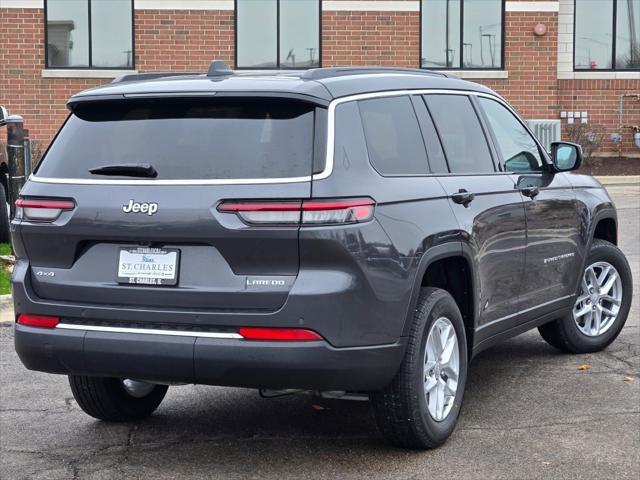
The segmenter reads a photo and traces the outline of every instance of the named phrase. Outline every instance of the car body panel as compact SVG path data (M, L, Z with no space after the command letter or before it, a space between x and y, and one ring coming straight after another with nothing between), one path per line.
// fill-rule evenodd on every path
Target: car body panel
M72 179L38 179L37 171L20 194L30 198L72 198L77 206L49 225L14 219L11 230L18 259L13 274L15 312L58 316L65 327L47 330L16 325L16 349L26 367L54 373L126 377L161 382L189 382L247 387L376 390L389 384L399 367L425 272L433 262L449 257L463 257L471 269L472 310L466 319L470 354L569 312L597 220L616 217L614 207L604 189L590 177L555 172L545 156L545 174L517 175L499 172L482 175L447 175L381 176L370 163L356 100L368 96L421 94L433 90L500 97L485 87L434 73L406 72L372 72L352 75L341 72L332 76L291 72L187 77L125 81L85 91L73 97L68 104L150 96L278 96L316 103L329 115L319 117L333 130L325 137L316 132L315 156L309 177L264 181L156 182L146 179L86 182ZM222 200L352 199L366 197L375 200L374 218L360 224L252 227L235 215L217 211ZM116 275L117 251L133 244L180 249L182 254L178 286L154 288L117 284ZM260 342L238 338L239 327L309 328L323 338L310 342ZM131 201L159 204L154 215L127 214L122 209ZM467 207L451 201L460 188L476 195ZM534 184L541 190L533 200L521 195L520 188ZM277 280L271 284L251 284L251 278ZM488 139L494 161L497 152Z

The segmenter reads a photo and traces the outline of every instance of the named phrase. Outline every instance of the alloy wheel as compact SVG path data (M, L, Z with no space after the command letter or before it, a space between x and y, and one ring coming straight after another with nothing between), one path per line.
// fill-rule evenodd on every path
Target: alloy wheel
M428 412L435 421L442 421L447 417L453 406L457 390L460 367L460 358L457 335L453 325L450 320L445 317L440 317L435 321L430 330L427 338L424 363L424 387Z
M602 335L615 323L622 301L622 284L620 276L616 269L607 262L602 261L591 264L586 268L581 281L581 288L573 310L573 317L579 330L584 334L591 337Z

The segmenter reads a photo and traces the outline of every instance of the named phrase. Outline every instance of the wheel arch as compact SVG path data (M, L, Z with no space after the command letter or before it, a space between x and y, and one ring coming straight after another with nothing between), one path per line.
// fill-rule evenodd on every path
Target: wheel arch
M414 313L418 300L421 288L429 286L444 289L452 295L462 314L467 337L467 344L468 356L473 350L473 334L477 321L477 283L472 253L470 247L462 242L448 242L433 247L423 254L417 269L410 304L404 324L403 335L406 336L410 328Z

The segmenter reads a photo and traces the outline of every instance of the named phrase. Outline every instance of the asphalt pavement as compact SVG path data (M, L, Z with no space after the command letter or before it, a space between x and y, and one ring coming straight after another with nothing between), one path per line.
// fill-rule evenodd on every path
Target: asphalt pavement
M264 400L253 390L199 386L172 386L162 405L150 419L132 424L107 424L85 416L73 399L65 377L28 371L21 365L13 349L13 330L7 322L0 330L0 479L72 479L301 478L380 478L531 479L535 478L640 479L640 185L620 185L609 187L619 209L621 245L633 268L635 298L629 319L619 338L603 353L565 356L547 345L534 330L482 353L471 365L464 406L457 429L444 447L426 452L405 451L385 445L377 432L369 403L316 399L302 395Z

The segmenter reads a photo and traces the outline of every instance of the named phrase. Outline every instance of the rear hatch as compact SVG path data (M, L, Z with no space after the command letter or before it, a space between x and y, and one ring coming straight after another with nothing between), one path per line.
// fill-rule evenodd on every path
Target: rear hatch
M33 290L41 298L91 304L227 310L276 310L283 305L299 270L298 225L249 226L240 216L219 211L219 205L240 200L307 199L311 194L311 178L314 168L314 140L321 109L310 103L282 98L213 98L142 98L77 104L23 192L19 237L30 261Z

